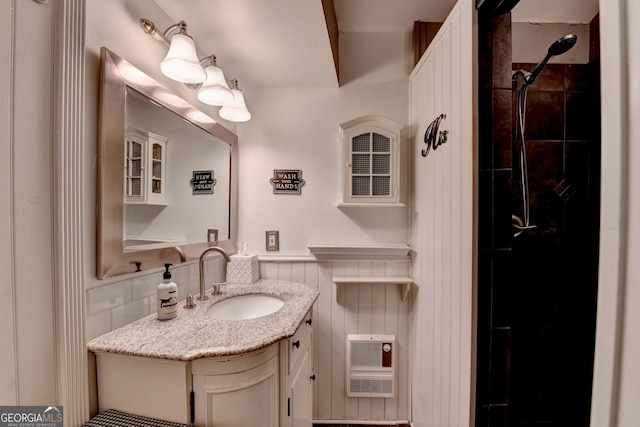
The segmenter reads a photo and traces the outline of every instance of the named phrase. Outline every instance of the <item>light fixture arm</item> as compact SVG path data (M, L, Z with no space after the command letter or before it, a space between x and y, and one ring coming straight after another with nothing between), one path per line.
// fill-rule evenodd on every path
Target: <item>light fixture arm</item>
M209 65L217 66L217 59L214 53L210 55L205 57L200 60L200 64L204 67L208 66Z
M168 27L164 32L160 33L154 23L150 20L145 18L141 18L139 22L141 27L145 33L154 36L156 36L163 41L168 45L170 45L170 36L173 31L187 36L187 26L186 21L182 20Z

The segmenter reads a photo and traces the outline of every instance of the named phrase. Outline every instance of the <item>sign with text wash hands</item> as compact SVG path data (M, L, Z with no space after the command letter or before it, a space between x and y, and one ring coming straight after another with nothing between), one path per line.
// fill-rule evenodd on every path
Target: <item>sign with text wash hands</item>
M270 182L273 187L273 194L294 194L301 195L301 188L305 183L301 176L302 172L301 170L285 169L274 169L273 176L270 180Z

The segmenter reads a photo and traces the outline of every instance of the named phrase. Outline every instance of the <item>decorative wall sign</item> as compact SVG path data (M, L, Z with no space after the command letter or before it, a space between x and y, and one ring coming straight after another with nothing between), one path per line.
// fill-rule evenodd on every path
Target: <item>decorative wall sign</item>
M214 187L218 181L214 177L214 170L204 170L202 171L192 171L193 176L189 183L192 187L192 194L214 194Z
M443 113L437 117L434 121L430 123L425 132L424 137L424 143L427 144L427 148L422 150L422 156L425 157L429 154L430 149L436 150L439 146L447 142L448 131L439 131L439 127L442 120L446 118L446 115Z
M273 194L301 194L301 188L306 182L301 178L302 172L301 170L291 170L287 169L285 170L274 170L274 174L270 181L273 187Z

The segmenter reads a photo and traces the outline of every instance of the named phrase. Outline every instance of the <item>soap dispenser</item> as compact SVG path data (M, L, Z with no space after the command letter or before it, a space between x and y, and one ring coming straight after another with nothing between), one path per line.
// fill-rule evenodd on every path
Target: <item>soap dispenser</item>
M160 320L167 320L175 318L177 315L177 305L178 301L177 292L177 285L171 281L171 273L168 268L173 264L167 263L165 265L165 271L163 274L163 281L157 286L157 318Z

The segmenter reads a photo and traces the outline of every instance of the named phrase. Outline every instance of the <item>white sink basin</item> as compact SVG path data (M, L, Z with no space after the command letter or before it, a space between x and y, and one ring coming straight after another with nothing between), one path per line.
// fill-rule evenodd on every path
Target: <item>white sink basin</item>
M266 294L247 294L232 297L221 301L210 306L207 310L207 316L213 319L222 320L244 320L257 318L265 316L280 310L284 305L284 301L275 296Z

